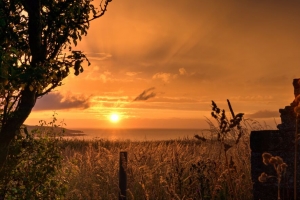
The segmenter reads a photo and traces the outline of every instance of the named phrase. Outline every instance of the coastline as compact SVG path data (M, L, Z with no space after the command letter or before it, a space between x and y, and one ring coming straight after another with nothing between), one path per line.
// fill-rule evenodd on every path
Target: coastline
M50 126L39 126L35 125L37 126L29 125L23 125L27 128L28 132L31 132L37 129L41 129L47 131L47 130L56 132L57 133L61 133L62 136L86 136L86 135L83 131L79 130L69 129L61 127L54 127L54 128Z

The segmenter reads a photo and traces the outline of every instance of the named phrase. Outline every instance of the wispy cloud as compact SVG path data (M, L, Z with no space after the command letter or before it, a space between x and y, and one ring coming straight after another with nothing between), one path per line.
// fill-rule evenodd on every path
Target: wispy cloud
M250 118L274 118L279 117L279 112L277 111L264 110L260 110L256 112L251 114L247 114L246 116Z
M86 53L89 60L94 60L101 61L109 59L113 56L112 55L108 53L95 53L90 52Z
M179 71L180 75L186 75L187 73L188 72L184 69L186 68L180 68Z
M270 101L274 100L274 97L271 95L248 95L246 96L234 96L230 97L231 100L246 101Z
M93 66L92 68L88 70L85 76L85 79L90 80L99 80L103 82L104 83L109 82L107 81L111 81L113 80L112 75L112 73L108 70L101 70L99 66Z
M179 68L178 71L180 73L171 73L161 72L155 73L152 77L152 79L159 79L166 83L171 83L169 82L173 79L179 78L179 76L189 76L189 77L195 74L196 73L188 73L186 69L182 67L183 68Z
M129 76L135 76L140 73L142 72L133 72L129 71L131 72L126 72L126 75Z
M170 82L171 74L169 73L160 72L155 74L154 74L152 78L155 79L161 79L163 82L168 83Z
M105 71L101 74L99 75L99 79L104 83L105 83L110 80L111 80L110 75L111 77L111 71L110 73L107 69L107 71Z
M86 109L90 107L89 98L88 98L81 96L68 95L65 97L61 94L57 92L53 92L55 93L50 93L37 100L36 104L33 110L37 111L46 110L57 110L70 109L75 108Z
M156 96L156 95L157 94L152 91L156 88L155 87L151 87L151 88L145 90L132 101L143 101L147 100Z

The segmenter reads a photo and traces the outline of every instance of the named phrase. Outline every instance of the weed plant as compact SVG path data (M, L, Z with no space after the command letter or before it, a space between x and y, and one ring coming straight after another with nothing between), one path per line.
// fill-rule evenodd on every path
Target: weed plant
M262 155L263 163L266 165L271 165L273 166L276 173L276 176L272 175L269 175L264 172L258 177L258 180L261 182L265 182L270 178L276 178L277 180L277 185L278 189L277 190L278 194L277 195L277 199L280 200L281 198L280 190L280 186L282 178L285 174L287 166L287 165L280 156L272 156L272 154L268 153L263 153Z

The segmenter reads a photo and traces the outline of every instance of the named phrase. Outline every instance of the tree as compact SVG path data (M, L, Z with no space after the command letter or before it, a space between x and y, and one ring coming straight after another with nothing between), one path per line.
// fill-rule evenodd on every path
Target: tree
M70 73L72 67L76 76L83 72L82 62L86 60L90 64L86 56L80 51L73 51L72 46L77 44L78 40L81 40L82 36L86 35L91 21L104 15L111 0L101 0L100 7L95 7L92 0L1 0L0 3L0 148L0 179L3 175L2 166L5 162L9 144L13 141L21 126L29 115L36 102L37 99L50 92L55 88L61 85L63 79L67 77Z

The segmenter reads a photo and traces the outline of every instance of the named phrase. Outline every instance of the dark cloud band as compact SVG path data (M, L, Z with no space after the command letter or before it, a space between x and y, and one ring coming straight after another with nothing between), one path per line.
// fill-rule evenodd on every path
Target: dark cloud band
M74 96L70 95L66 97L59 93L50 93L37 100L35 107L32 109L36 111L47 110L59 110L77 108L85 109L89 108L89 98Z
M151 88L145 90L132 101L143 101L147 100L156 96L156 95L157 94L152 91L156 88L155 87L151 87ZM153 92L150 92L151 91Z
M254 113L245 115L248 117L251 118L274 118L279 117L279 111L262 110L261 110Z

